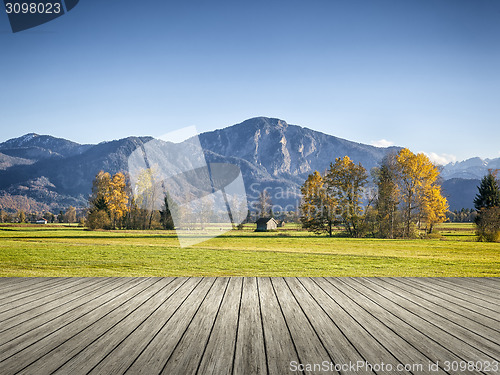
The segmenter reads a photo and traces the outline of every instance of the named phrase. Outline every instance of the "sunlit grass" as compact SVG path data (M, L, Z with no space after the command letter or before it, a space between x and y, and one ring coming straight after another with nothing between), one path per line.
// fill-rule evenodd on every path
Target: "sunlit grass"
M87 231L82 228L58 226L20 226L12 225L0 227L0 276L230 276L500 276L500 244L474 242L474 226L450 223L439 227L440 236L432 239L404 240L329 238L298 230L280 230L276 232L254 233L249 227L241 231L232 231L189 248L180 248L174 231Z

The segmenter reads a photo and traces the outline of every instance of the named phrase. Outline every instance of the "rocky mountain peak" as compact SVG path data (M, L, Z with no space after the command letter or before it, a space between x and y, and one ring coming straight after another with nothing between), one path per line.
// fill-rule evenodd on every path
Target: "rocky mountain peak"
M348 155L356 162L360 162L369 169L376 165L387 153L395 150L384 149L352 142L309 129L294 125L289 125L286 121L276 118L256 117L227 128L201 134L200 139L203 148L226 157L235 157L243 159L253 164L261 166L272 176L279 177L289 176L298 181L306 178L308 174L315 170L324 171L336 157Z

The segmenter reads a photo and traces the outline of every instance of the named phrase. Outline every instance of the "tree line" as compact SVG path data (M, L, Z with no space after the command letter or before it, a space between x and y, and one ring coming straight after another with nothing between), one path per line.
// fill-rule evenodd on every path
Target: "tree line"
M448 210L448 203L441 190L438 167L424 154L415 154L405 148L395 154L386 156L379 167L369 172L360 164L355 164L349 157L337 158L323 174L316 171L309 175L301 188L302 198L298 215L303 227L318 234L325 233L331 236L338 230L348 237L415 238L420 229L431 235L436 225L452 217L457 221L475 221L479 240L499 241L500 225L500 192L496 175L492 171L482 179L474 203L476 210L462 210L452 213ZM94 179L86 220L88 229L174 229L171 209L180 209L175 207L169 208L167 197L151 182L153 171L148 169L141 173L136 184L140 192L135 199L127 175L120 172L113 175L103 171L99 172ZM265 190L260 196L257 205L261 215L272 215L270 195ZM163 201L163 207L155 210L158 200ZM203 206L198 215L203 216Z
M66 210L60 210L58 215L49 211L43 212L28 212L24 210L19 210L16 212L9 212L4 210L0 210L0 223L27 223L34 222L42 218L46 220L49 223L76 223L78 222L83 225L83 217L81 209L79 213L76 208L70 205Z
M344 234L350 237L374 236L384 238L415 238L417 228L424 229L429 235L438 223L445 221L448 208L447 200L442 194L439 182L439 170L426 155L413 153L405 148L396 154L385 157L380 167L372 170L371 175L376 189L368 189L369 175L366 169L360 164L355 164L349 157L337 158L323 175L317 171L310 175L302 186L301 219L303 227L318 234L325 232L332 237L335 228L341 229Z

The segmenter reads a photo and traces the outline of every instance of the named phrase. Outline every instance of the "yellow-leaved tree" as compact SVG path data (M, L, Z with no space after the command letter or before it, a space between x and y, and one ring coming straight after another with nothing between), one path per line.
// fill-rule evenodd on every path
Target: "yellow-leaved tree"
M113 227L115 227L117 223L121 225L122 218L127 214L128 208L129 197L127 194L127 184L126 179L123 173L117 172L112 178L109 184L110 187L107 191L106 198L107 204L111 218L113 223Z
M128 189L127 182L124 174L119 172L112 176L107 172L100 171L96 176L93 182L92 193L90 201L90 207L87 220L87 224L90 229L108 229L115 228L118 223L122 227L122 220L128 212L128 204L129 198L127 193Z
M449 207L446 199L441 193L441 186L437 185L432 185L426 192L423 203L422 209L423 219L426 224L427 233L431 233L433 229L435 224L441 223L446 220L446 213Z
M403 206L403 216L404 224L403 237L410 237L412 234L412 224L419 223L423 220L427 225L427 229L430 234L435 224L439 223L444 221L448 206L446 199L442 196L440 187L437 183L439 175L439 170L424 153L414 154L408 149L404 148L398 153L396 158L397 164L397 175L401 198Z

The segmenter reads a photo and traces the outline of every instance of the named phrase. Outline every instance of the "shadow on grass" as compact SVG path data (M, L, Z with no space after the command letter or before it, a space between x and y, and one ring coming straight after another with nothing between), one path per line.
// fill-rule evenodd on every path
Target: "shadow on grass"
M3 237L10 239L20 239L24 240L43 239L47 240L54 239L134 239L177 239L177 234L145 234L137 235L132 233L128 235L99 232L104 234L102 235L65 235L43 236L34 235L30 236L21 236ZM285 239L289 240L298 239L308 239L313 240L318 239L326 239L330 238L331 240L340 239L365 240L367 238L353 238L342 236L335 236L331 237L325 236L296 235L292 236L266 235L221 235L214 237L206 237L201 234L199 235L193 235L192 238L206 238L206 241L219 238L220 239L257 239L268 240ZM401 241L400 239L386 239L370 238L370 240ZM417 241L420 239L415 239L412 241Z
M41 239L80 239L78 240L87 239L135 239L168 238L177 238L177 235L140 235L136 236L134 235L130 236L122 235L112 236L114 235L94 236L82 236L66 235L44 236L37 236L19 236L7 237L10 239L22 239L26 240Z

